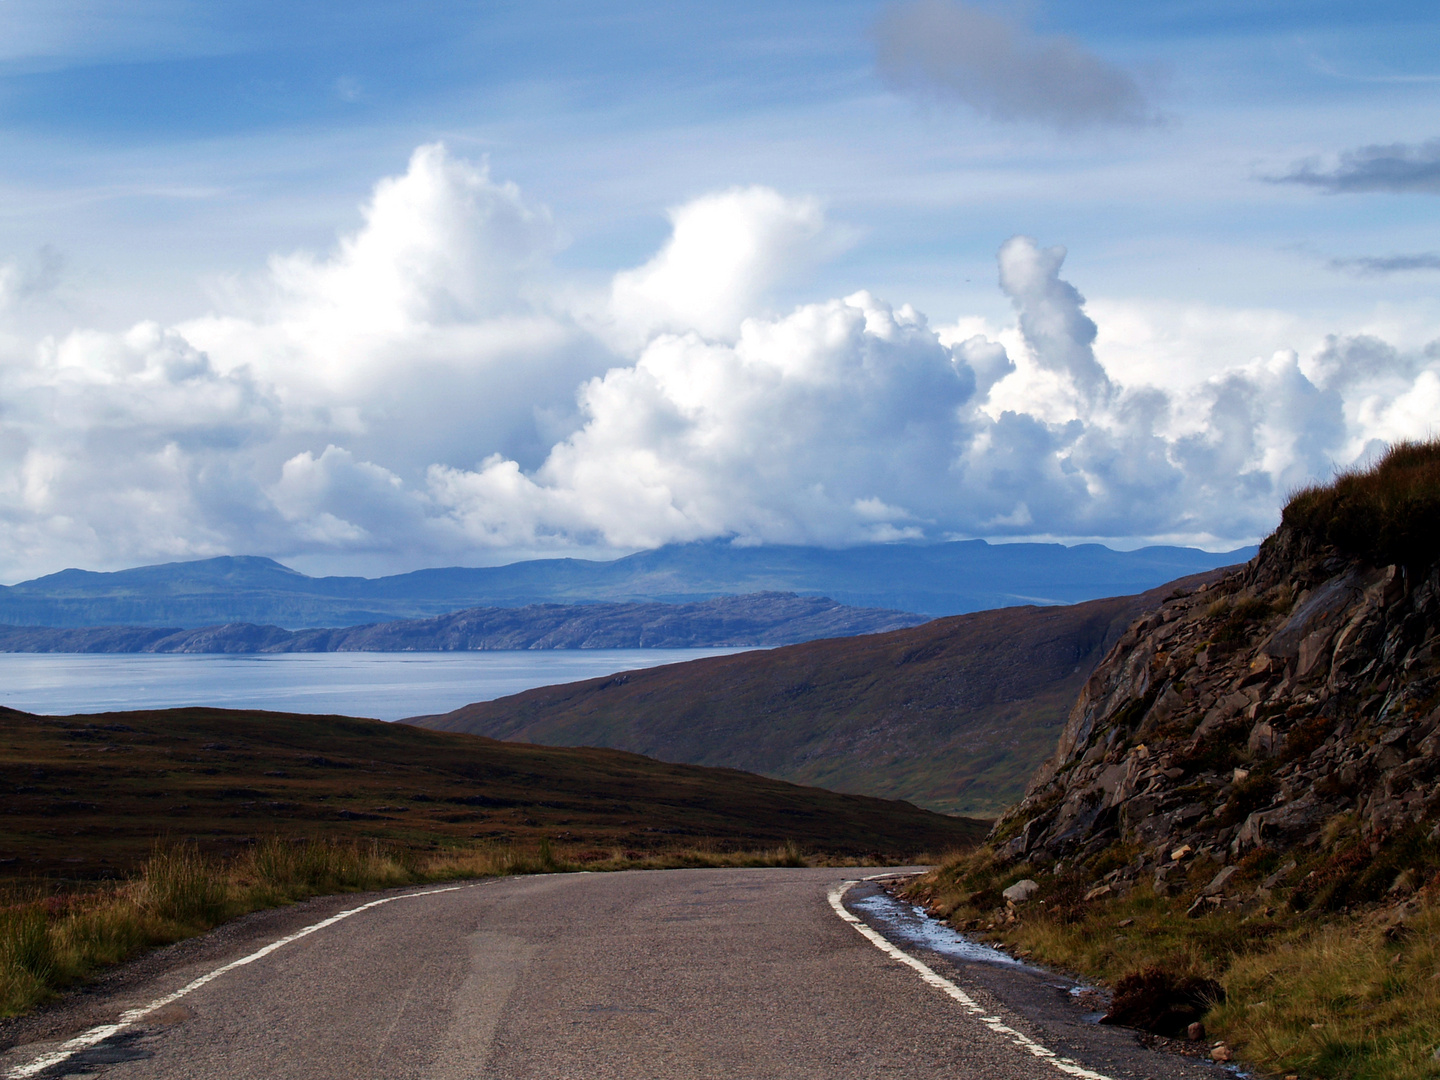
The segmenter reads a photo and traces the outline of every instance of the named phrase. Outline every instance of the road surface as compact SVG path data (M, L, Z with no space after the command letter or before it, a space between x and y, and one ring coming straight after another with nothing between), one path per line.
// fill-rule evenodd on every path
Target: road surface
M1079 1078L1178 1080L1222 1075L1206 1064L1140 1048L1132 1033L1093 1025L1062 980L1030 969L947 958L907 943L864 900L876 887L845 884L868 871L828 869L727 869L535 876L323 900L254 916L119 971L91 992L4 1030L0 1074L7 1077L103 1076L107 1080L385 1080L683 1078L933 1077L1008 1080Z

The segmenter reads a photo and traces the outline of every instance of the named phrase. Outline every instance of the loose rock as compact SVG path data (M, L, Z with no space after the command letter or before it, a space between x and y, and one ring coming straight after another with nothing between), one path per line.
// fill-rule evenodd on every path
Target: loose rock
M1040 887L1033 879L1021 879L1002 891L1002 897L1007 901L1014 904L1022 904L1030 900Z

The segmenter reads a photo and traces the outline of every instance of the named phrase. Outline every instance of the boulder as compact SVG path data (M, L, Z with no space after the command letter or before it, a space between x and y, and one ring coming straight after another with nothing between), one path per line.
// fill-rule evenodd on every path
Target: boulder
M1261 757L1269 757L1274 754L1277 744L1277 738L1275 730L1268 721L1260 721L1254 725L1250 733L1248 741L1248 748L1251 753Z
M1218 896L1224 892L1232 879L1238 871L1238 867L1231 865L1222 868L1202 890L1202 896Z
M1007 901L1014 904L1022 904L1030 900L1040 887L1033 879L1021 879L1002 891L1002 897Z

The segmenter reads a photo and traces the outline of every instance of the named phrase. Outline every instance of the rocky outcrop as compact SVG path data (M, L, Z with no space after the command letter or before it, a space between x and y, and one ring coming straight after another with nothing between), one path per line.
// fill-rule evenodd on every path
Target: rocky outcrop
M1035 774L1022 801L999 819L990 838L1001 859L1092 873L1120 892L1143 882L1164 893L1207 859L1215 875L1196 895L1196 905L1223 903L1254 866L1280 863L1258 888L1278 886L1335 829L1347 828L1372 850L1400 834L1440 836L1440 663L1435 649L1440 618L1440 566L1374 566L1296 529L1282 527L1247 566L1206 587L1177 591L1157 610L1133 624L1091 676L1070 713L1054 756Z

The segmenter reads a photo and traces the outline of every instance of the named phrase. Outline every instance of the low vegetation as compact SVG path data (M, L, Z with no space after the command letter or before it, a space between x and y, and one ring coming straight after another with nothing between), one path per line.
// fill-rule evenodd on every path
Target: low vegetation
M1440 438L1421 442L1396 443L1376 464L1342 473L1330 484L1306 488L1295 495L1284 510L1283 524L1298 534L1306 535L1378 566L1402 564L1416 571L1430 566L1440 555Z
M157 848L129 880L59 888L51 881L11 881L0 890L0 1017L22 1013L101 968L118 963L147 948L182 940L249 912L317 896L479 877L592 870L661 869L727 866L804 866L810 861L794 843L752 851L692 846L651 851L554 848L546 841L527 847L491 844L426 853L371 841L312 839L296 841L270 837L229 860L206 856L193 842Z
M916 854L978 843L989 823L934 814L907 804L802 787L742 772L669 764L614 750L537 747L359 719L212 709L185 709L47 718L0 709L0 879L42 877L79 882L128 877L149 855L156 838L192 839L207 856L232 860L262 836L364 841L432 855L485 844L535 850L543 840L568 850L657 852L698 845L733 851L771 848L791 840L816 855L907 861Z
M1026 863L998 866L991 848L953 857L909 887L908 896L974 936L999 943L1013 953L1113 986L1142 972L1160 970L1176 980L1213 979L1222 989L1203 1016L1208 1044L1222 1039L1239 1057L1269 1075L1364 1080L1419 1080L1440 1075L1434 1053L1440 1042L1440 881L1436 876L1398 908L1392 904L1361 910L1341 906L1317 911L1302 895L1311 863L1302 864L1285 876L1298 886L1273 888L1266 899L1240 907L1200 904L1203 911L1189 914L1217 866L1191 863L1173 896L1143 885L1122 896L1093 896L1095 867L1079 867L1058 877ZM1040 890L1022 905L1006 904L1001 891L1026 878L1040 883ZM1257 861L1243 870L1253 890L1273 872ZM1345 861L1343 843L1338 851L1312 859L1320 878L1326 866Z

